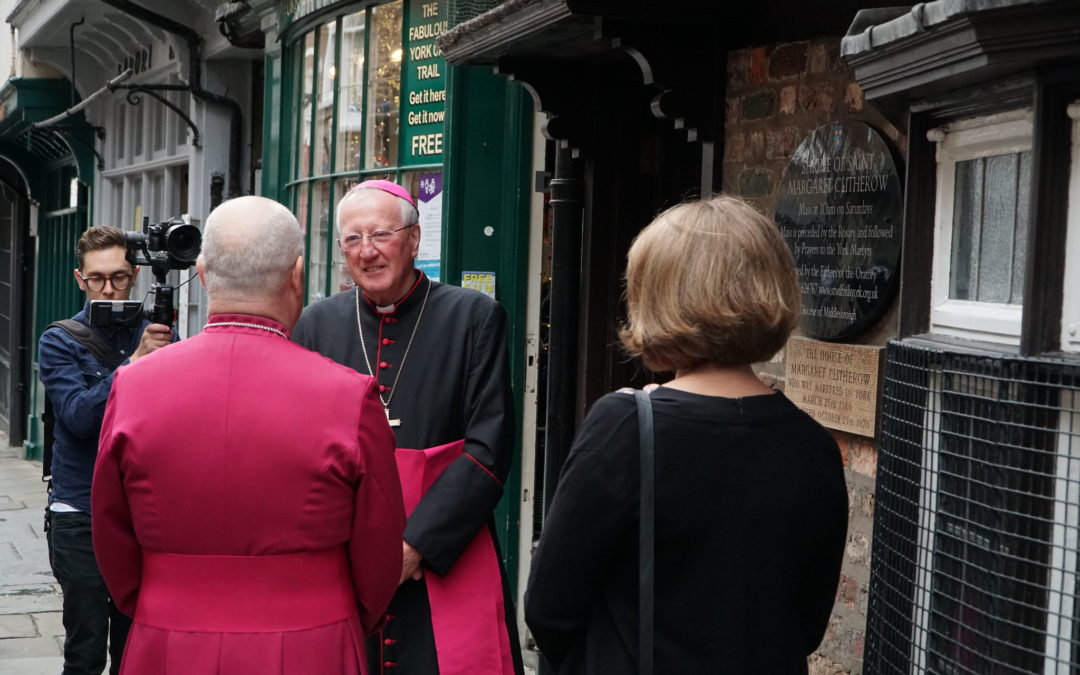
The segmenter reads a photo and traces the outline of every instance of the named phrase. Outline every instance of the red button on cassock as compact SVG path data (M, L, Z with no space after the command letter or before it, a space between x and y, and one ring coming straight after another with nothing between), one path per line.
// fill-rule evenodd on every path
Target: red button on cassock
M387 661L382 665L387 669L395 667L397 665L395 662Z
M382 344L385 345L393 344L395 341L391 339L387 338L383 338L382 340Z
M384 645L391 645L395 643L396 641L392 639L388 638L384 639Z
M382 368L389 368L390 364L388 362L382 361L384 362L380 362L379 367Z
M384 385L380 385L379 389L381 393L382 392L386 392L389 388L388 386Z

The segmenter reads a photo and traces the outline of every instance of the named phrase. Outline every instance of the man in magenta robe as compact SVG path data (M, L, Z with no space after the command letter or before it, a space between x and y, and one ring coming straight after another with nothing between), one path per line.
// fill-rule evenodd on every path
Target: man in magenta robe
M214 673L304 674L354 674L364 672L364 635L378 629L400 577L404 515L394 455L394 439L378 399L377 382L291 343L288 336L301 310L303 285L302 236L295 218L281 204L259 197L243 197L223 203L207 219L198 270L209 297L209 321L201 334L162 350L117 373L106 410L92 492L94 544L102 574L120 609L134 617L121 672L196 675Z
M295 341L378 380L381 400L396 436L398 462L408 519L401 546L404 552L400 586L388 610L386 625L369 651L370 663L385 675L509 675L523 672L513 613L495 537L493 511L502 495L514 448L514 421L507 347L507 314L500 305L480 292L435 282L413 266L420 240L418 213L412 195L398 184L373 179L354 186L337 206L339 243L356 288L306 307L294 333Z

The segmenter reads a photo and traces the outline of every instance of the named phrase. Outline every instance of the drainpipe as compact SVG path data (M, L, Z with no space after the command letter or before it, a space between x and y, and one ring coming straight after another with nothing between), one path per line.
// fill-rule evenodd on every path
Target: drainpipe
M579 338L578 325L584 207L582 174L579 161L574 158L574 150L564 141L557 141L554 172L550 185L550 202L552 209L552 249L550 293L550 315L547 399L544 480L544 509L548 508L554 495L559 475L573 441L578 401L576 386L579 368L578 349Z
M231 98L202 89L202 57L203 39L196 31L189 27L127 0L100 0L104 3L128 15L178 36L188 44L190 80L188 87L174 87L178 89L189 89L194 98L228 108L231 114L229 161L229 197L239 196L241 150L243 141L242 132L242 107ZM148 89L169 89L174 88L166 85L146 85Z

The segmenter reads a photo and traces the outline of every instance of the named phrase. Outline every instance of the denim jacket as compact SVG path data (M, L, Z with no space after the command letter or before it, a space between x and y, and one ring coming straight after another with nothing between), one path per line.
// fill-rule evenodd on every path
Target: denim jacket
M53 405L55 420L52 465L52 489L49 502L62 502L86 513L90 513L90 490L100 431L114 372L101 365L80 342L60 328L51 328L43 333L39 341L39 374L45 390ZM148 323L145 319L137 329L128 327L94 328L124 359L121 365L129 363L128 357L138 348L142 333ZM73 319L88 325L89 302Z

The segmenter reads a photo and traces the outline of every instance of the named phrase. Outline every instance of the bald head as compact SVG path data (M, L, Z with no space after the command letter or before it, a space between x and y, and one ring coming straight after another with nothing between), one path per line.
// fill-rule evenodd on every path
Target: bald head
M287 283L298 258L303 253L303 237L297 221L287 208L272 200L255 196L244 196L224 202L211 212L206 221L199 263L210 300L228 300L256 301L276 297Z

